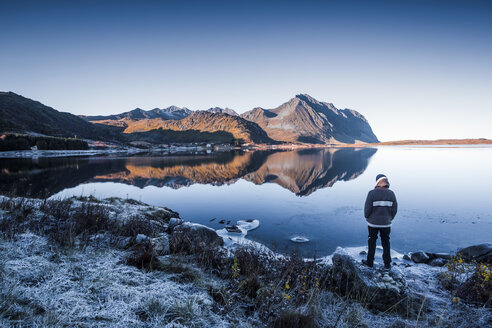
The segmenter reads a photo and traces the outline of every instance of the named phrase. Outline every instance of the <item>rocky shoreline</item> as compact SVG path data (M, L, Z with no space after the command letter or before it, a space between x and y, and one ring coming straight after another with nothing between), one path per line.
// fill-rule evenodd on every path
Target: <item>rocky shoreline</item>
M199 326L244 327L402 327L410 326L443 327L483 327L492 324L491 301L479 305L468 302L445 285L451 266L458 257L464 267L474 268L473 261L491 264L492 244L469 246L455 255L418 252L405 255L393 252L394 266L388 272L378 265L373 270L362 266L359 261L364 255L364 247L337 249L333 255L319 259L301 259L294 254L278 255L260 244L248 242L245 238L247 231L258 227L259 222L245 221L220 231L182 220L177 213L169 209L150 206L134 200L81 198L48 201L44 200L0 197L0 272L2 279L0 295L0 324L5 327L50 325L55 326L80 325L88 327L110 326L161 327L195 327ZM455 283L467 285L468 280Z

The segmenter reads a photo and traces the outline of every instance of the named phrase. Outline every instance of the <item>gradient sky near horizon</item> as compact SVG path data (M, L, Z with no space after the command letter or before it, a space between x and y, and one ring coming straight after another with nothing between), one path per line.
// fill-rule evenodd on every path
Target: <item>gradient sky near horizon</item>
M380 140L492 137L492 2L482 1L202 1L44 1L0 1L0 91L12 91L62 111L87 115L120 113L139 107L145 109L175 105L197 110L216 106L233 108L240 113L255 107L274 108L300 93L307 93L319 100L333 103L337 108L355 108L366 117Z

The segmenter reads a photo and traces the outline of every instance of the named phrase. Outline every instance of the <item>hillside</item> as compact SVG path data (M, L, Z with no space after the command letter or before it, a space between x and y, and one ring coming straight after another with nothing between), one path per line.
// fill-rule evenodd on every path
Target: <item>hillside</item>
M24 97L11 92L0 92L0 132L31 133L37 133L45 135L63 137L79 137L93 139L117 139L120 133L118 129L100 125L96 125L88 122L75 115L64 112L60 112L39 102Z
M203 111L197 111L183 119L179 120L146 119L142 120L123 120L126 126L125 133L138 133L161 129L163 130L182 131L187 131L191 130L195 131L212 133L223 132L230 133L233 139L240 139L244 142L249 143L275 143L275 141L269 138L265 132L258 125L243 118L220 113L211 113Z
M241 117L256 123L265 130L269 137L275 140L284 142L321 144L330 143L348 143L377 142L378 140L364 116L354 110L348 109L339 110L330 103L320 102L308 95L301 94L293 98L287 102L274 109L269 110L261 108L256 108L241 115Z

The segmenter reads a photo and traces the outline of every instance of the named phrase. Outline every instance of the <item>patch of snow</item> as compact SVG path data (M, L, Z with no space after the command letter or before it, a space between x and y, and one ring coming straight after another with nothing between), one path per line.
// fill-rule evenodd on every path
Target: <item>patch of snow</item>
M236 226L240 232L229 232L226 228L220 229L216 231L219 236L223 238L224 242L224 246L227 248L233 248L239 245L250 244L252 245L256 243L260 247L266 247L262 245L262 244L247 240L246 238L248 231L250 231L258 228L260 224L259 220L241 220L237 221Z
M241 220L237 221L237 226L242 230L251 231L257 229L260 225L260 224L259 220L253 219L249 219L251 220Z
M197 227L204 228L212 231L216 231L214 229L204 225L196 223L190 222L185 222L183 223L182 224L182 225L192 227L190 228Z

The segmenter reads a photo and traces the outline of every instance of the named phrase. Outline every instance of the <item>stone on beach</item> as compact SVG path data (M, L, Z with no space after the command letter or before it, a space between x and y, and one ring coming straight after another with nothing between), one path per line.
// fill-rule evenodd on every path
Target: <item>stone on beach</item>
M411 253L411 260L416 263L427 263L430 259L430 258L426 252L421 251L417 252Z
M232 226L226 226L225 228L228 232L233 233L242 233L242 231L238 226L234 225Z
M214 229L198 224L188 222L184 222L174 228L170 240L170 247L171 251L176 252L182 251L193 252L197 246L201 247L206 246L222 246L224 242Z
M476 260L474 261L481 262L492 263L492 243L485 243L477 245L470 246L462 249L457 253L466 261L471 261Z

